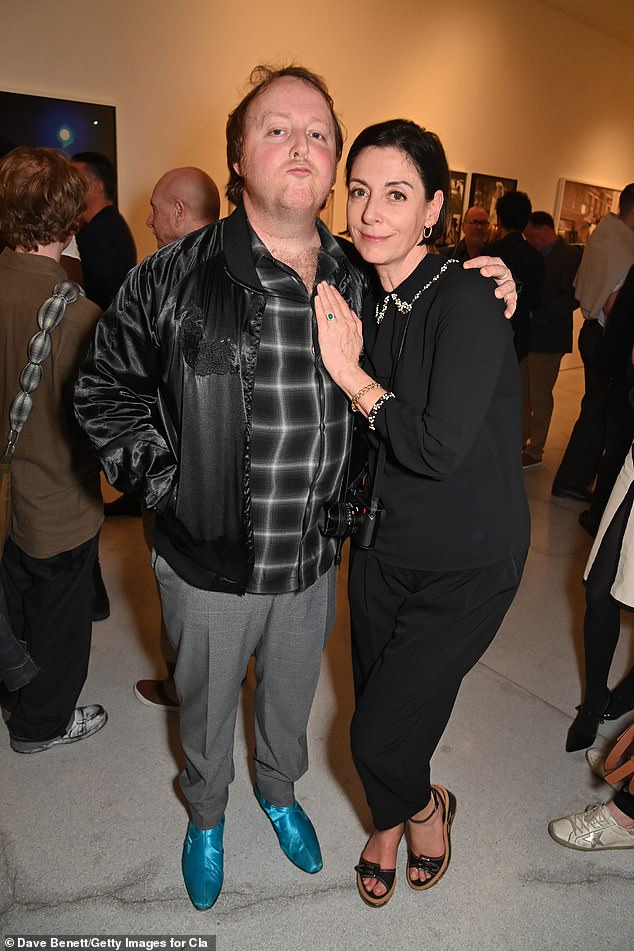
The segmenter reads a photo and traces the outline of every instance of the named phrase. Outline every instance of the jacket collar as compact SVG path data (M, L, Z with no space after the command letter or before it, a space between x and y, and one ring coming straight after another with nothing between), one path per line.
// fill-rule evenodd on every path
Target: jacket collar
M15 251L5 247L0 256L2 265L14 270L32 274L36 273L50 276L58 281L67 279L66 273L60 263L44 255L30 254Z
M228 269L240 282L259 290L264 291L258 278L253 260L247 217L241 201L234 211L223 223L223 250Z
M232 214L223 221L223 250L228 269L239 281L258 290L264 291L257 275L251 251L251 243L247 216L241 201ZM341 248L323 223L317 218L317 225L322 246L337 261L337 269L334 276L335 285L344 294L350 283L350 271L352 266Z

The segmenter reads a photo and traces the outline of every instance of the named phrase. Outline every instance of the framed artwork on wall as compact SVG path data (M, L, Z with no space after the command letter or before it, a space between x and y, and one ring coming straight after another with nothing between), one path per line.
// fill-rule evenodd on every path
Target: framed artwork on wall
M117 169L116 142L116 111L114 106L0 91L0 157L17 146L55 148L70 158L75 152L94 151L106 155Z
M445 246L453 247L460 241L467 173L450 170L450 186L446 211L445 234L441 243Z
M567 239L570 243L584 245L601 218L611 211L618 212L618 206L620 191L606 187L560 178L554 216L557 233Z
M472 173L469 193L468 208L476 205L485 208L489 216L489 223L491 229L497 225L497 218L495 210L497 199L507 192L517 190L517 180L501 176L478 173Z

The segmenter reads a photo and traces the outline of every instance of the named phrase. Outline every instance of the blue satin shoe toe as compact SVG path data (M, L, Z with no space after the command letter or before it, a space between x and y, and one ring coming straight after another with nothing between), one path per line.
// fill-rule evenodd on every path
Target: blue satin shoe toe
M185 840L182 859L182 868L185 884L191 901L198 910L206 910L212 907L219 895L223 884L223 837L225 820L224 815L219 824L210 830L201 830L190 820Z
M298 802L294 802L292 806L286 807L279 807L272 804L263 798L256 786L254 792L258 802L272 823L278 838L280 846L285 855L298 867L308 873L313 874L321 870L323 866L321 851L315 830L310 820Z

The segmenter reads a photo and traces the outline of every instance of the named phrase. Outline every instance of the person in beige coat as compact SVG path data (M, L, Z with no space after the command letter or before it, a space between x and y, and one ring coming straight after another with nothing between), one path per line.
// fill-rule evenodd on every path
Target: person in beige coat
M595 739L600 721L617 719L634 709L634 666L612 692L608 687L608 676L620 634L620 612L622 606L634 609L634 445L627 455L603 515L584 573L586 585L586 611L584 621L585 681L584 699L568 732L566 750L572 752L589 747Z

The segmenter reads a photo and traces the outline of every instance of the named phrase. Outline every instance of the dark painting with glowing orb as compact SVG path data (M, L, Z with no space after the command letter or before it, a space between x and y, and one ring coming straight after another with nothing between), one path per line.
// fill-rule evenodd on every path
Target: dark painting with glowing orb
M115 107L97 104L0 91L0 156L17 146L38 147L44 146L59 149L69 157L78 152L95 151L106 155L116 167L116 138Z

